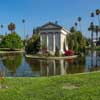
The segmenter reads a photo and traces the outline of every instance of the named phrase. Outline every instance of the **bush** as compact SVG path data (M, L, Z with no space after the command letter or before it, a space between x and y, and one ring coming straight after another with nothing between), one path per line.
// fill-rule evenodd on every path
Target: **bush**
M70 56L74 55L74 51L70 50L68 50L64 52L65 57L66 56Z
M38 35L34 35L27 41L27 45L25 46L25 50L27 54L37 54L40 50L40 37Z
M3 48L9 48L13 50L14 49L21 49L23 47L23 43L21 39L21 38L17 33L13 32L13 33L6 35L2 40L0 44L0 47Z

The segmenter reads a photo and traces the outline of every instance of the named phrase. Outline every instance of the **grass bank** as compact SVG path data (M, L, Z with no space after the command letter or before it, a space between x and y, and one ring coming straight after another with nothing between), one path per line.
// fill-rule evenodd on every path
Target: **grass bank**
M100 72L93 72L95 73L80 74L70 75L62 76L50 77L32 78L7 78L6 81L6 85L9 87L6 89L0 89L0 100L99 100L100 98Z

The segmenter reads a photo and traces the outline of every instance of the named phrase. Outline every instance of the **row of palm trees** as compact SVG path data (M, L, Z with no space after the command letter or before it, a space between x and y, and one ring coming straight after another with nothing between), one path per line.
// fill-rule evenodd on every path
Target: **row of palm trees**
M81 23L82 18L79 16L77 19L78 22L76 22L74 23L75 27L76 31L77 29L78 24L79 22L80 32L82 32Z
M8 26L8 29L11 33L15 31L16 27L16 25L15 24L11 22ZM23 27L24 38L25 40L26 32L25 27L26 29L25 25L26 21L25 19L22 19ZM4 27L3 23L2 25L1 23L0 28L3 29ZM2 33L3 33L3 32L2 31Z
M96 34L96 41L98 41L99 37L98 38L98 34L100 31L100 10L98 9L96 9L95 12L91 12L90 17L92 18L92 22L91 22L89 27L88 30L91 31L91 46L93 46L93 41L94 31ZM94 22L94 17L97 16L98 18L98 25L95 25Z

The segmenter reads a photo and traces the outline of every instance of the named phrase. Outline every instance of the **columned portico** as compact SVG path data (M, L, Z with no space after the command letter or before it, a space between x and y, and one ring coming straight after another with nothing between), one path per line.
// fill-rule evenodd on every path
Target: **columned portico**
M49 47L48 42L48 34L46 34L47 42L46 47L47 45L47 52L48 50L48 45Z
M60 53L64 53L64 49L67 49L68 51L68 46L66 42L67 42L66 39L66 35L69 34L69 31L66 30L62 27L56 24L52 23L48 23L46 24L42 26L41 25L40 32L40 38L41 46L45 46L47 49L47 51L53 53L51 54L55 54L57 48L57 51L58 49Z
M53 32L53 52L55 52L55 34Z

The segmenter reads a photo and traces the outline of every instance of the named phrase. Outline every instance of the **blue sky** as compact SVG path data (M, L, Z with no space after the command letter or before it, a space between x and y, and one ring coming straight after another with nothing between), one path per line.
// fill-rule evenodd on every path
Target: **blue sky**
M16 30L18 34L23 37L23 28L22 19L26 19L26 31L30 36L32 33L32 29L36 27L44 24L49 21L54 22L57 20L59 24L63 25L65 27L69 30L72 25L73 27L74 22L78 21L77 20L77 17L80 16L82 17L82 30L85 36L91 37L90 36L90 32L88 32L87 28L88 28L90 21L91 23L90 13L98 8L99 10L100 6L100 0L0 0L0 24L3 24L4 26L4 28L2 29L0 29L0 34L2 30L5 34L5 32L8 32L7 26L10 22L14 22L16 25ZM95 17L95 21L97 24L97 17Z

